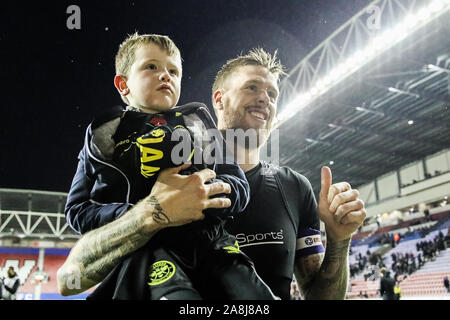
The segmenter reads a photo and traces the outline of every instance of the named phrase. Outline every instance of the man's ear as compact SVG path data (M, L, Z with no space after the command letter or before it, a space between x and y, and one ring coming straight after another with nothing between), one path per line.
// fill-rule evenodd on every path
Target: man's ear
M222 89L217 89L213 94L212 101L213 99L213 106L216 111L221 110L223 110L223 102L222 104L223 93L224 93Z
M130 91L127 85L125 76L117 75L114 78L114 84L120 95L125 96L129 94L130 92Z

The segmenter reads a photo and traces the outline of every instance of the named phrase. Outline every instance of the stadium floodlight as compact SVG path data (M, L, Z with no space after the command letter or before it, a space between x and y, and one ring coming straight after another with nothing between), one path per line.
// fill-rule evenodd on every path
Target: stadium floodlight
M292 117L300 110L308 105L331 88L372 60L409 36L417 30L444 13L450 9L450 0L433 0L427 5L421 8L414 13L410 13L391 29L383 32L370 41L365 47L357 51L347 59L342 56L343 61L339 63L320 79L313 82L309 88L304 92L300 93L285 106L278 117L278 122L276 126L278 126L283 122Z

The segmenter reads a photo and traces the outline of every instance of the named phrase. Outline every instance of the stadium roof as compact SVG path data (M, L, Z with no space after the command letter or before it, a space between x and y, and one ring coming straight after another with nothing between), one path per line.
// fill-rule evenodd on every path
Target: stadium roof
M396 45L378 55L345 79L331 88L311 103L300 109L280 126L280 163L289 166L308 177L314 187L316 194L320 189L320 168L324 165L330 166L334 174L334 181L348 181L354 186L360 186L370 182L376 178L412 162L423 159L432 154L450 147L450 39L449 10ZM282 85L292 88L282 98L286 103L301 86L300 76L296 80L292 72ZM324 46L337 46L336 36L324 42ZM310 66L317 62L307 61Z
M9 189L0 189L0 237L24 238L24 237L40 239L75 239L79 237L67 224L64 212L64 208L67 196L66 193L31 190Z

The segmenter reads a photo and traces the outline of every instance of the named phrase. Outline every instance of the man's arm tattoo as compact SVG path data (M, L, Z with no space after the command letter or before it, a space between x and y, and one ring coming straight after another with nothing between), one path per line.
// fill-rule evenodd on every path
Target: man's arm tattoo
M154 220L156 222L163 225L166 225L170 223L170 219L168 217L164 212L164 211L159 202L156 198L155 196L150 196L148 200L147 200L149 204L151 204L154 208L155 209L152 214L152 217Z
M350 243L350 239L342 241L335 241L329 238L326 245L326 252L319 269L302 287L302 293L306 299L344 299L347 290L348 282L348 252ZM317 271L319 261L314 261ZM311 266L307 269L314 270L314 266Z
M139 222L131 219L126 219L122 223L118 224L111 228L106 228L100 232L94 231L89 235L80 251L86 254L80 254L78 261L82 267L83 272L80 277L85 277L96 282L102 281L111 270L123 260L126 255L138 249L150 239L139 232Z
M143 246L157 232L147 233L142 232L143 219L137 219L131 214L125 214L122 218L112 222L109 224L85 234L76 245L69 256L70 260L69 264L77 270L76 273L80 277L83 291L100 282L123 260L125 256L133 252Z

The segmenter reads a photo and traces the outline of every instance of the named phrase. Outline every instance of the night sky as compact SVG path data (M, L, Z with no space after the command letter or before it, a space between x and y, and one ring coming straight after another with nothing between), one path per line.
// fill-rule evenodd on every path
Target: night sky
M225 61L258 46L272 52L278 48L280 58L289 71L305 56L336 29L369 4L370 0L194 0L172 1L168 0L128 1L71 1L2 2L0 9L0 70L2 89L0 125L0 188L16 188L68 192L76 167L78 154L83 144L85 129L94 116L107 108L123 103L113 84L115 55L119 45L127 35L136 32L170 35L180 49L183 59L183 77L180 105L191 101L200 101L210 106L210 89L216 72ZM70 5L77 5L81 11L81 29L68 30L66 23L71 14L65 13Z

